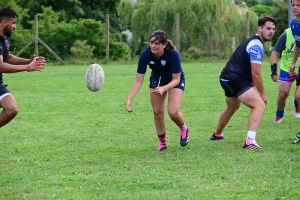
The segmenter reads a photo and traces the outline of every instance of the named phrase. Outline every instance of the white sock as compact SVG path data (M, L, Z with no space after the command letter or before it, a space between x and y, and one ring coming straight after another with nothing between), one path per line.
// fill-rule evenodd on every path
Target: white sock
M256 132L254 131L250 131L248 130L247 134L247 138L251 138L255 139L256 135Z

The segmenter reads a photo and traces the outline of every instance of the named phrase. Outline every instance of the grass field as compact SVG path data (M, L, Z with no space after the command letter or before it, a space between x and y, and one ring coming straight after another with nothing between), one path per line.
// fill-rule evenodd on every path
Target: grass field
M256 150L242 149L247 130L247 118L250 110L243 104L223 132L229 139L224 141L210 141L209 139L215 128L219 114L225 105L223 92L218 81L218 76L225 62L195 62L182 64L186 75L186 91L184 95L181 110L190 129L190 144L184 148L179 145L179 130L166 115L168 149L162 152L156 152L158 142L153 122L153 116L150 104L148 84L149 69L144 83L133 104L134 113L127 113L124 109L128 93L136 74L136 64L103 64L105 75L105 84L100 91L93 93L85 87L84 76L87 66L48 66L43 72L4 74L4 81L15 96L19 106L19 114L13 121L0 129L0 199L106 199L111 200L126 199L166 199L170 200L183 199L300 199L300 158L300 145L292 145L290 138L300 131L299 122L293 115L293 94L288 98L283 123L274 125L278 84L271 81L269 64L266 59L263 68L264 82L269 102L257 135L257 141L264 149ZM293 84L291 95L295 87Z

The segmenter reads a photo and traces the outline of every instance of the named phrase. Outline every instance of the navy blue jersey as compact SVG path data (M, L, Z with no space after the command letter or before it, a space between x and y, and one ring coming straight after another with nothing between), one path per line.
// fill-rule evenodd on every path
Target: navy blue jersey
M292 19L290 27L291 27L292 33L294 37L296 44L297 47L300 48L300 21L296 21L296 18Z
M248 39L238 46L238 47L232 55L226 65L223 69L221 73L220 78L226 80L246 80L250 82L252 82L251 66L251 63L254 63L261 64L264 54L264 48L259 36L256 35Z
M173 52L164 51L163 55L159 58L157 59L153 53L151 51L150 47L147 47L142 53L139 59L137 71L137 73L144 74L145 74L147 69L147 64L151 70L152 68L151 77L158 80L160 76L162 81L171 81L172 79L172 74L175 73L173 74L181 73L181 79L185 78L184 77L184 73L182 69L180 61L180 57L178 51L176 50Z
M9 37L4 36L4 38L0 36L0 55L4 56L3 57L3 62L6 62L6 58L7 59L10 47ZM2 73L0 73L0 83L3 83L2 77Z

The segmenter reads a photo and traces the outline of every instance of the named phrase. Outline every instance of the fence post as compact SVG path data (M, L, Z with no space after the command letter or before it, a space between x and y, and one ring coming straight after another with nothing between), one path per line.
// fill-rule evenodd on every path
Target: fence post
M180 51L180 13L176 13L176 48L178 51L179 53Z
M249 16L249 12L246 12L246 38L247 40L250 36L250 25Z
M109 21L109 14L106 14L106 62L109 62L109 37L110 39L109 32L109 26L110 28Z
M39 43L38 38L38 20L37 15L34 15L35 29L35 34L34 38L35 46L35 56L38 56L39 55L38 48L38 41Z

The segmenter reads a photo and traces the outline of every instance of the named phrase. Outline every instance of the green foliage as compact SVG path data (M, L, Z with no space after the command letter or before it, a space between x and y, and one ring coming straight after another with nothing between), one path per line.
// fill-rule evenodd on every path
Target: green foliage
M257 15L263 17L261 16L265 16L267 15L271 16L272 12L274 12L274 10L275 8L271 6L260 5L256 5L250 8L250 9L257 14Z
M276 20L276 30L272 40L272 45L276 45L275 44L281 34L285 29L289 27L288 18L288 2L284 1L285 2L280 2L278 8L277 6L271 16Z
M60 15L59 22L66 21L64 22L69 22L73 19L90 19L99 20L105 22L105 14L110 14L111 20L115 22L112 23L113 29L120 32L120 27L119 23L116 9L118 4L120 0L60 0L59 3L53 3L53 0L25 0L27 1L21 0L14 0L18 5L29 10L29 17L27 17L22 21L22 25L27 28L30 28L30 26L27 22L28 20L32 20L34 15L38 13L43 13L43 7L52 7L53 11L61 13Z
M127 0L121 0L119 4L118 5L117 10L118 16L123 20L120 20L121 31L122 30L131 29L131 24L132 16L134 11L134 7L133 4L129 3L131 2Z
M220 4L220 0L212 0L208 1L202 0L191 0L188 4L186 0L154 0L150 1L146 0L142 0L136 3L132 19L132 23L133 41L139 41L131 45L134 53L139 54L143 48L144 48L150 34L157 29L161 29L167 32L169 38L176 44L176 13L180 13L180 51L182 52L196 45L206 53L205 55L211 56L218 55L221 57L226 57L232 53L232 37L237 36L242 40L245 39L245 32L246 28L245 24L246 8L242 8L238 7L229 0L224 1ZM249 11L251 14L251 33L256 33L257 27L257 17L253 11Z
M106 55L106 42L105 25L101 21L97 21L92 19L75 19L68 22L59 22L60 13L53 11L51 7L43 7L43 13L38 13L39 38L44 42L57 54L64 60L70 58L70 52L72 45L74 45L77 40L86 40L88 45L93 47L93 56L98 59L104 59ZM130 52L127 45L123 43L117 44L118 43L115 38L111 38L111 58L123 58L128 59ZM48 60L56 60L56 58L50 54L47 50L41 46L39 50L39 54L46 56ZM28 22L33 25L34 21L33 21ZM17 36L14 41L17 43ZM27 54L24 55L28 56Z
M262 4L262 0L246 0L245 3L246 1L247 5L251 7L259 4Z
M74 44L72 46L70 50L71 52L71 63L80 64L87 64L92 62L93 54L93 50L96 48L93 46L91 46L87 44L87 40L76 40Z

